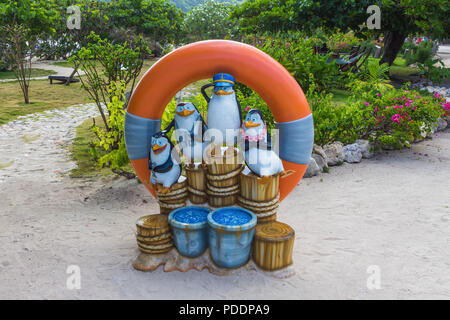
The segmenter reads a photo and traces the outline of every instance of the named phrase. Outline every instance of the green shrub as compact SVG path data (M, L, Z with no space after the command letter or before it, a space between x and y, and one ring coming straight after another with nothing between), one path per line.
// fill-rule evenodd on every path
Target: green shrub
M439 59L431 59L431 58L422 63L418 63L418 66L420 70L420 74L424 76L427 79L433 82L434 83L438 83L440 84L443 80L448 79L450 78L450 69L445 67L444 63ZM437 66L435 65L439 63L442 66Z
M329 56L315 55L313 49L313 45L310 41L305 39L299 34L285 34L283 38L277 37L271 37L266 39L265 44L259 47L263 51L270 55L287 69L300 85L304 92L308 92L312 84L319 91L327 91L337 87L341 87L348 82L349 77L349 73L341 72L338 67L334 62L327 62Z
M432 41L426 42L423 41L418 45L417 46L413 44L407 46L409 50L405 57L407 66L408 65L410 65L414 63L422 63L422 64L429 59L431 59L433 55L432 50Z
M126 176L135 176L130 172L126 171L124 167L130 162L127 153L124 138L124 121L125 115L124 104L125 98L124 94L125 90L125 86L123 82L112 82L108 89L108 94L110 102L107 104L107 108L109 115L107 122L107 127L100 127L94 124L92 130L98 139L94 141L91 149L91 153L97 161L97 164L100 168L105 167L109 167L115 173ZM102 149L101 152L97 149ZM98 155L103 154L102 157Z

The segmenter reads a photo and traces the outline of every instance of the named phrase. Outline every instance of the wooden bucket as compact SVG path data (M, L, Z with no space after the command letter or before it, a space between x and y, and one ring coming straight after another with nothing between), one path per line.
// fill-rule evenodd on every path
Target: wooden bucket
M214 149L208 148L206 154L206 161L208 170L207 177L208 182L212 185L216 187L228 187L239 184L239 174L243 168L242 160L238 151L239 150L228 148L224 154L216 155Z
M258 202L262 202L269 201L277 197L279 190L279 175L274 176L270 176L269 180L264 183L261 182L261 180L258 180L258 176L252 173L247 174L241 173L240 176L240 193L242 198Z
M188 195L187 184L187 180L183 180L185 181L175 183L171 188L171 191L167 193L160 193L157 189L156 193L158 198L158 202L160 206L160 214L169 214L173 210L185 206Z
M253 250L252 256L255 263L262 269L270 271L281 269L290 265L293 263L292 256L295 234L294 230L287 224L279 222L273 222L271 223L261 224L256 226L255 231Z
M188 196L191 203L196 204L202 204L207 201L206 188L206 169L202 166L200 166L196 169L191 169L186 166L185 168L188 186L187 188L188 192Z

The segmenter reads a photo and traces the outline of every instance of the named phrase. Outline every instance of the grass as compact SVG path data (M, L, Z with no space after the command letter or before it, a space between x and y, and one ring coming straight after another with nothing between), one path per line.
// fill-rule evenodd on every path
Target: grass
M406 60L400 57L397 57L394 62L392 66L390 68L390 76L396 78L405 78L409 76L418 74L420 72L418 68L406 66Z
M420 72L418 68L412 67L408 67L406 64L406 60L403 58L399 56L394 61L394 62L390 68L389 72L389 76L392 78L406 78L409 76L418 74ZM375 61L379 62L380 58L377 58L369 57L368 61Z
M69 148L69 151L73 160L77 163L77 167L71 171L70 176L75 178L86 178L96 176L105 176L113 174L109 169L105 168L100 169L96 167L94 159L90 152L91 142L95 139L95 135L91 130L93 123L92 119L88 119L76 128L76 136ZM100 116L94 120L98 126L104 126Z
M51 75L56 73L55 71L51 70L47 70L35 68L31 69L31 77L41 77ZM13 71L1 71L0 74L0 80L13 79L15 79L15 75Z
M72 84L68 86L55 84L50 85L48 80L31 80L30 85L29 92L31 104L24 104L23 95L18 83L14 82L0 83L0 101L2 101L0 108L0 125L4 124L15 119L19 116L26 115L31 113L40 112L51 109L62 108L73 105L91 102L89 96L80 86L80 84Z

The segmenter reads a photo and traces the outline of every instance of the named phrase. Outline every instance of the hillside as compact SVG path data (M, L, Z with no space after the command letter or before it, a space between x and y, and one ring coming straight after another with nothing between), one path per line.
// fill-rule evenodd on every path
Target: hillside
M185 12L189 11L194 7L198 6L202 4L208 0L169 0L170 2L174 4L180 9ZM234 3L246 1L244 0L217 0L218 2L227 3Z

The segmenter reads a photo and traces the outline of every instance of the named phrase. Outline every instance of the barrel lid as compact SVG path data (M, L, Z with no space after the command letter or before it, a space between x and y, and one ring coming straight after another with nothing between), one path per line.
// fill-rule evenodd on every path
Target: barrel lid
M289 239L295 235L295 231L290 226L286 224L281 222L277 221L273 222L262 224L257 225L255 229L255 238L260 240L267 241L280 242Z
M167 215L161 214L156 214L154 215L150 215L142 217L137 220L136 225L145 229L150 229L154 230L163 229L167 229L169 225L168 224L168 219Z

